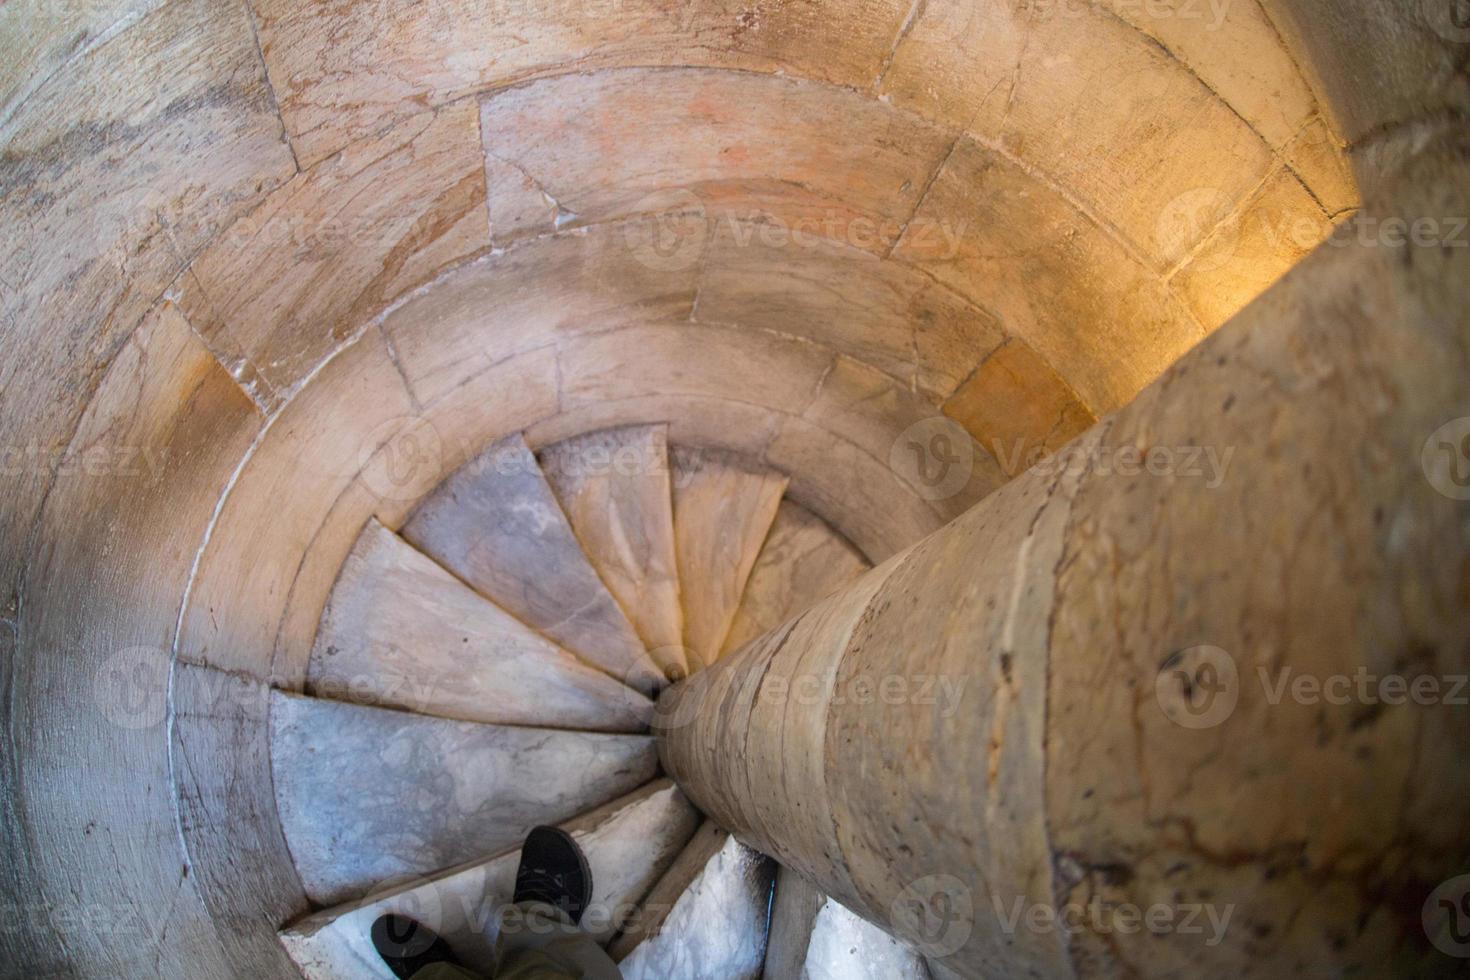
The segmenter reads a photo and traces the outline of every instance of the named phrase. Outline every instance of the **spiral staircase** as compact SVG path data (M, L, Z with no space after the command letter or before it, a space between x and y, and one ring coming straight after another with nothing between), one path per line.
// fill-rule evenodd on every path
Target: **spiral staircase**
M1263 697L1259 675L1458 677L1470 673L1470 137L1470 27L1462 0L615 0L8 0L0 5L0 871L0 974L47 977L381 977L366 929L387 908L430 922L468 963L486 964L521 833L541 821L568 826L590 854L599 889L589 927L631 978L1456 976L1470 936L1470 711L1451 705L1333 705ZM1220 901L1237 912L1226 935L1114 930L1057 916L1096 901L1113 908ZM1202 649L1238 668L1239 703L1209 726L1178 723ZM965 685L954 704L846 698L854 679L923 677Z
M413 915L446 937L464 964L491 971L498 911L509 902L520 839L537 824L562 824L582 842L597 885L585 924L630 977L758 977L770 956L787 965L769 976L927 976L920 956L835 905L818 915L809 886L787 875L778 898L776 866L705 819L661 772L650 726L657 692L815 603L870 566L850 542L785 495L784 477L729 454L668 445L666 425L600 430L531 451L520 433L491 446L431 492L397 533L370 519L341 569L313 646L304 693L271 694L271 755L277 804L290 852L311 900L328 907L284 928L282 942L306 977L391 977L368 939L371 923L385 911Z

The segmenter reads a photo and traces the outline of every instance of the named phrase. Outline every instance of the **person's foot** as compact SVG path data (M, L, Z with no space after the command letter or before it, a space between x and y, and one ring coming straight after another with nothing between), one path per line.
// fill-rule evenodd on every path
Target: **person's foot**
M447 943L432 930L411 918L390 913L379 917L372 926L371 937L375 948L397 978L408 978L418 971L432 964L441 962L458 965Z
M531 831L523 844L513 899L514 903L537 902L553 906L569 917L574 924L579 923L590 901L593 885L591 872L582 850L570 835L556 827L538 826Z

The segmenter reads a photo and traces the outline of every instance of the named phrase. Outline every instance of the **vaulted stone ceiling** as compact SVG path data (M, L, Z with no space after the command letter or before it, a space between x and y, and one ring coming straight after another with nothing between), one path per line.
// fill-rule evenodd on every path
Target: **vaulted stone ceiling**
M736 448L791 476L791 492L877 560L935 528L1006 479L1029 447L1055 448L1136 393L1324 238L1406 146L1465 117L1467 33L1435 2L1317 0L1108 2L920 0L476 2L224 0L12 0L0 6L0 416L2 640L14 647L9 751L18 819L15 894L173 910L158 950L121 949L100 921L79 922L49 955L109 976L135 972L143 956L163 975L226 975L237 960L268 976L276 926L298 910L278 834L267 826L269 768L249 703L232 715L201 710L217 672L291 688L340 562L369 515L397 528L418 496L492 439L524 428L535 445L621 421L670 420L671 439ZM167 732L99 716L88 685L109 652L165 650L172 720ZM980 449L968 485L935 501L890 463L895 434L944 412L964 426ZM393 443L428 443L434 462L405 485L391 477ZM113 462L83 482L73 460L94 449Z
M1358 200L1334 131L1270 14L1253 0L1141 4L864 2L847 4L471 3L172 3L6 4L3 215L12 233L0 247L9 336L29 354L24 385L7 359L7 423L65 447L100 367L158 302L170 304L267 413L403 295L434 292L435 324L459 316L454 353L410 326L389 332L398 348L437 348L464 376L542 341L637 323L729 327L780 360L790 338L873 369L902 397L946 407L989 449L996 439L1056 445L1119 405L1316 244ZM36 479L7 534L16 541L42 491Z

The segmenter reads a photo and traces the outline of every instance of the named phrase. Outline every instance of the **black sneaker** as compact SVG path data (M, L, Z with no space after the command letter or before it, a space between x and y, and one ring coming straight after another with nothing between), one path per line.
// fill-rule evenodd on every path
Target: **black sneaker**
M429 928L408 917L389 913L379 917L372 926L371 937L375 948L397 978L408 978L420 970L434 963L444 963L459 965L446 942Z
M569 917L574 924L579 923L590 901L593 885L591 872L582 850L570 835L556 827L538 826L529 833L523 845L513 899L514 903L537 902L553 906Z

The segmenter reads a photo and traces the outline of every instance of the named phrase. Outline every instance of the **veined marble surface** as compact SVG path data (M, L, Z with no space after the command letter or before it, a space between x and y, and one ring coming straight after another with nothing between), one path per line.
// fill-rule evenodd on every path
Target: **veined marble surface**
M322 905L343 901L396 877L427 874L484 854L496 854L516 845L534 825L564 821L654 779L658 764L654 741L650 736L600 734L478 724L298 696L276 691L271 693L271 750L277 802L283 829L308 895Z
M769 906L776 864L729 837L677 900L659 932L636 948L618 964L626 980L665 980L674 976L684 980L752 980L760 976L767 942Z
M667 425L627 427L594 432L558 443L539 452L543 471L589 560L634 626L655 661L671 677L682 676L688 669L682 646L682 614L674 538Z
M711 822L705 820L642 902L637 913L608 947L609 954L617 961L625 958L642 943L659 934L678 900L692 883L699 878L710 861L724 846L730 835Z
M651 693L667 682L635 631L589 561L523 436L519 433L494 444L457 471L424 502L402 530L404 538L515 617L643 693Z
M650 700L604 673L586 665L469 588L373 518L368 523L342 569L316 639L308 673L308 693L321 697L397 707L425 714L470 721L613 732L644 732L653 707Z
M675 536L684 606L685 642L693 671L710 664L718 657L736 612L749 575L773 521L787 485L786 477L772 471L751 471L731 455L680 447L674 453L674 508Z
M828 899L816 915L800 980L929 980L930 974L923 957L910 947L896 940L876 926L857 916L834 900Z
M363 977L392 978L370 940L370 925L382 914L393 912L414 917L443 936L464 965L487 971L493 966L499 912L512 898L519 851L514 849L487 860L480 860L428 877L377 890L364 899L312 915L281 931L281 941L307 980L359 980ZM698 814L671 781L659 779L603 807L563 824L586 853L594 878L593 901L583 921L584 928L603 939L608 925L636 903L681 851L699 821Z
M748 579L724 647L726 653L771 630L817 602L871 566L847 540L814 514L789 499L783 500Z

